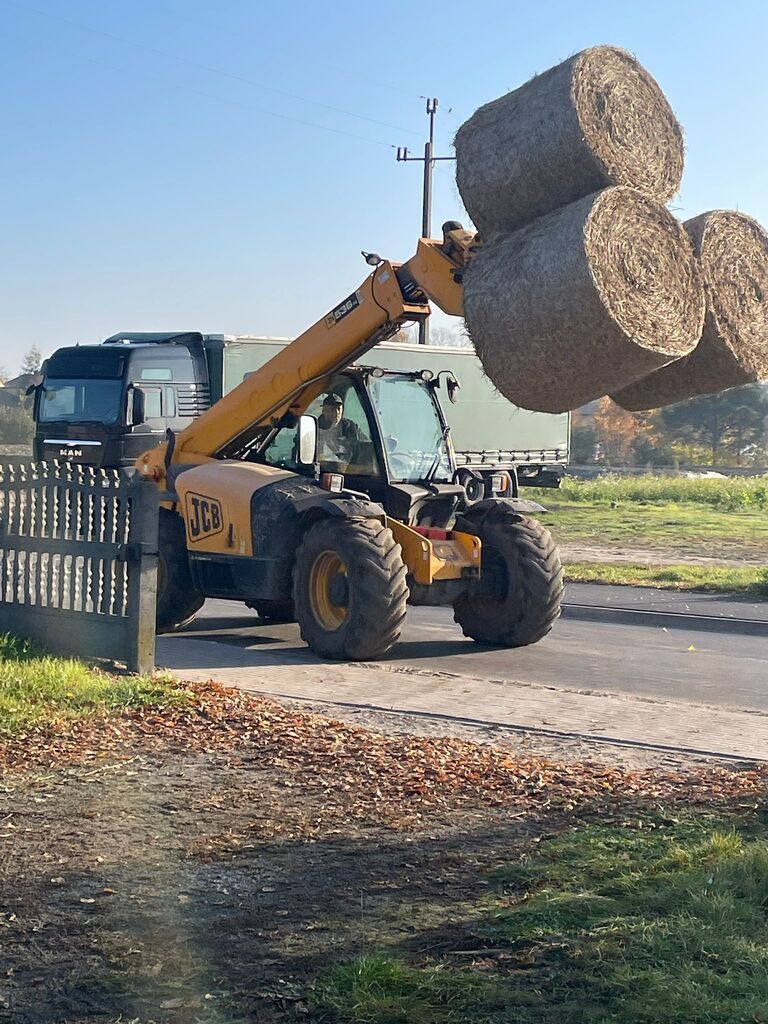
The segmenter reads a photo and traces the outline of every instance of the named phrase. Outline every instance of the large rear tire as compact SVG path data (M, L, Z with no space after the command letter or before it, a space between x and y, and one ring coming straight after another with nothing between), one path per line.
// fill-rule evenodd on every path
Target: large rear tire
M202 606L206 598L194 587L188 558L184 525L181 515L161 508L159 522L158 572L156 610L156 633L174 632L191 623Z
M457 530L477 535L482 541L483 576L478 588L461 596L454 604L454 618L465 634L478 642L505 647L520 647L535 643L548 634L559 615L563 594L563 572L558 549L549 531L538 521L505 508L501 508L460 516L456 525Z
M320 656L336 659L371 660L386 654L398 640L406 613L408 590L400 545L395 542L391 530L376 520L322 519L309 528L297 552L293 578L294 609L302 638Z

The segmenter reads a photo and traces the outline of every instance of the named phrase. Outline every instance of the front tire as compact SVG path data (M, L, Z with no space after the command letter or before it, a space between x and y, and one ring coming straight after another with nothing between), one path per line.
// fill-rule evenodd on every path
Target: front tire
M319 656L335 659L370 660L384 656L398 640L406 613L408 590L400 545L395 542L391 530L376 520L322 519L309 528L297 552L293 581L294 607L302 638Z
M563 592L563 572L558 549L549 531L538 521L505 508L499 508L478 514L468 513L457 521L456 530L477 535L482 541L483 577L478 588L461 596L454 604L454 617L466 636L482 643L512 648L536 643L549 633L560 614Z
M202 606L206 598L194 587L188 558L184 525L181 516L161 508L159 520L158 570L156 608L156 633L164 633L176 631L191 623Z

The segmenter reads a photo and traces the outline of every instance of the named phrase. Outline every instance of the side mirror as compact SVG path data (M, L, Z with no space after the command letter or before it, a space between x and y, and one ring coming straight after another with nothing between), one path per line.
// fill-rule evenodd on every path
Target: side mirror
M31 403L27 402L27 408L31 407L33 419L37 422L39 418L39 412L41 397L46 390L42 382L30 385L25 392L25 397L28 399L32 397Z
M302 466L313 466L317 460L317 422L314 416L304 414L299 417L297 428L297 442L296 446L297 458L297 463Z
M144 391L140 388L134 387L131 391L129 396L130 426L137 426L143 424L146 419L146 404Z
M448 398L451 403L455 404L457 400L456 396L461 387L459 382L453 372L449 370L440 370L436 379L436 386L440 387L440 380L444 375L446 379L446 386Z

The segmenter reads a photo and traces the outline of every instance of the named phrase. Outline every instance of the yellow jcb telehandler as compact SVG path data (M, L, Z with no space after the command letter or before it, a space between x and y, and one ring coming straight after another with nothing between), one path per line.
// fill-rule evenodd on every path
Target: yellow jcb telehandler
M447 222L441 240L420 239L415 256L402 265L363 253L372 270L363 285L184 430L138 459L138 469L162 489L157 619L159 631L170 631L190 622L208 596L243 601L264 619L297 620L303 639L322 657L368 660L385 655L398 640L408 604L453 605L456 620L466 635L484 643L512 647L532 644L548 633L559 613L563 589L560 557L549 532L530 513L544 510L539 504L519 499L514 476L500 472L490 482L457 470L439 392L454 401L459 384L449 373L402 373L356 365L366 352L405 325L430 315L430 299L448 314L462 315L462 278L476 238L455 222Z

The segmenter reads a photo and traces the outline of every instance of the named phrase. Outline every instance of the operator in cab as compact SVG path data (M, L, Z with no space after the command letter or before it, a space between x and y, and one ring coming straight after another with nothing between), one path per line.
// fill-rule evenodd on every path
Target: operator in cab
M318 457L321 464L326 463L345 467L356 459L356 453L361 437L358 425L343 415L344 405L342 398L336 392L329 392L323 400L322 411L317 421L318 429Z

